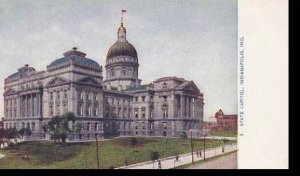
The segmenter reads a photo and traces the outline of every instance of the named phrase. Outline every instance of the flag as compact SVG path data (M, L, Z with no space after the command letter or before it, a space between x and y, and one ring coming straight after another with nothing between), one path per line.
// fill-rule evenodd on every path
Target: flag
M122 15L127 12L125 9L122 9L121 11Z

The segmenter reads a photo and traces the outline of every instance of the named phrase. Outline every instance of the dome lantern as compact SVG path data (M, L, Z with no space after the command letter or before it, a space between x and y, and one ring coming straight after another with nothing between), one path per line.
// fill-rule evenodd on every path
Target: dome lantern
M123 25L123 18L121 18L121 24L119 28L118 29L118 33L117 31L118 37L118 41L123 42L127 41L126 38L126 29Z

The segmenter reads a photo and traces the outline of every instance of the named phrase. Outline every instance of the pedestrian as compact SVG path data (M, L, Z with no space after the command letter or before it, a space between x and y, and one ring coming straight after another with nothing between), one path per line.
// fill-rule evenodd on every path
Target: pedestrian
M159 159L158 164L158 169L161 169L161 161Z
M196 154L198 158L199 156L199 151L197 149Z
M201 149L199 155L200 153L200 157L202 157Z
M177 163L179 160L179 156L177 154L176 159Z

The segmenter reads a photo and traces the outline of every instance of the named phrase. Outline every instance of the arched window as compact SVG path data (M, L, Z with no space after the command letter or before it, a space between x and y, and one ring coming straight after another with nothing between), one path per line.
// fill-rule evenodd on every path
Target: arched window
M113 69L115 68L111 69L111 77L114 77L115 75L115 69Z
M92 105L88 104L87 113L88 116L91 116L91 106Z
M167 104L163 104L162 106L163 118L169 117L168 116L168 105Z
M80 103L78 109L78 113L81 117L83 114L83 105L81 104Z

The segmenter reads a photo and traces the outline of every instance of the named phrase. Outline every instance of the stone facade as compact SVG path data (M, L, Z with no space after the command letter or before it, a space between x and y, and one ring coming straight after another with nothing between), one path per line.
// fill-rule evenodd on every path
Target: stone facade
M203 122L203 95L193 81L188 81L182 78L172 77L164 77L156 80L149 84L142 85L138 75L138 55L133 45L128 42L126 38L126 30L122 23L118 30L118 41L108 50L106 61L106 79L103 81L102 72L102 67L98 63L91 59L86 58L86 54L74 48L64 53L63 58L57 59L47 66L46 71L38 71L26 64L24 67L19 68L17 72L7 77L4 82L4 116L3 121L5 129L10 128L15 128L19 129L27 127L33 131L32 139L36 139L42 134L42 126L46 124L53 116L60 115L66 112L74 112L76 116L83 127L80 134L71 134L68 140L77 140L94 139L96 132L100 137L123 136L178 136L192 129L196 129L200 130Z

